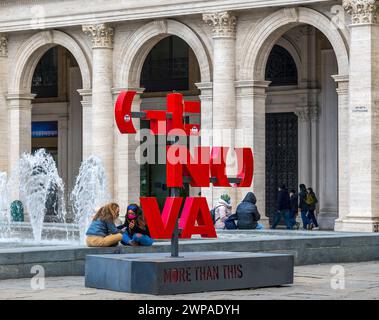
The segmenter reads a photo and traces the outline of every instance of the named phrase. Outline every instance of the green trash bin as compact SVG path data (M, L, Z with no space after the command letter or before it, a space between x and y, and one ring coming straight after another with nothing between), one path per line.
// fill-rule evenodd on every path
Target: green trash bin
M24 220L24 208L22 202L18 200L16 200L12 202L10 208L12 221L17 222L23 222Z

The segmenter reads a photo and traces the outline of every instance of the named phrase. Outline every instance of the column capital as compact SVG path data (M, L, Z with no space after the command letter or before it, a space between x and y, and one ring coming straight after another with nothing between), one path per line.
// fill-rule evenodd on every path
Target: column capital
M213 83L211 82L202 82L198 83L195 83L196 87L201 91L200 98L201 101L209 100L213 100Z
M338 86L336 90L339 95L348 94L349 82L349 75L332 75L333 80L334 79Z
M77 92L78 92L80 96L82 96L81 104L83 108L91 108L92 106L92 90L90 89L78 89Z
M298 108L296 112L295 113L298 118L299 122L309 122L310 120L310 113L308 108Z
M352 25L363 24L373 24L378 22L377 16L378 6L377 0L343 0L342 4L344 9L352 16Z
M33 100L36 96L36 94L26 93L8 93L6 96L6 100Z
M0 34L0 57L7 57L8 55L8 39L4 34Z
M263 99L267 98L266 90L269 86L271 82L270 81L250 80L238 80L240 81L235 81L234 83L236 90L236 97L239 98L259 97Z
M102 23L103 24L83 25L82 29L84 33L91 37L92 43L92 47L95 48L108 48L113 49L114 28L110 27L106 24Z
M236 33L237 17L233 15L230 12L226 11L224 12L203 14L203 20L212 27L213 38L223 37L228 38L236 38Z
M301 122L318 121L319 117L319 109L317 105L313 105L315 106L309 106L297 108L297 110L295 113L297 116L299 121Z
M111 90L112 94L114 95L118 95L120 92L125 91L136 91L137 96L138 95L141 95L145 90L145 88L138 87L113 87Z
M92 96L92 89L78 89L77 91L79 94L80 95L83 97L88 96Z

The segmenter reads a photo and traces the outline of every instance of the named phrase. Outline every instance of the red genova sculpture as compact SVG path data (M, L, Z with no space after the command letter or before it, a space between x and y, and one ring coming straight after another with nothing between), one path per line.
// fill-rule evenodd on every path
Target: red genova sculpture
M237 179L228 178L226 174L226 158L229 148L225 147L209 147L203 146L194 148L194 158L186 146L174 144L166 147L166 182L168 188L181 188L184 184L183 177L189 178L191 187L209 187L211 182L217 187L250 187L253 180L253 173L254 163L252 148L235 148L238 164ZM213 238L217 237L206 198L202 197L190 197L186 198L181 214L180 210L182 206L183 197L167 197L162 213L155 197L140 197L141 206L152 238L159 239L172 239L176 224L179 218L180 238L189 238L198 233L205 238ZM172 93L167 95L167 110L149 110L132 113L131 109L133 100L136 95L136 91L124 91L119 94L115 106L115 120L121 134L136 134L132 119L137 118L150 121L150 132L154 135L176 136L183 135L200 135L200 124L184 124L184 118L190 114L200 114L200 101L183 101L183 95L179 93ZM169 161L174 157L176 161ZM231 183L234 179L236 183Z

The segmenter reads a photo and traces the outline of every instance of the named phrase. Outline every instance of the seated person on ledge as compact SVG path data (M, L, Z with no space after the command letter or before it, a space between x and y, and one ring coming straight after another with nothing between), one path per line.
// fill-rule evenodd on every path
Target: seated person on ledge
M151 246L155 242L151 239L150 234L143 216L142 210L140 208L137 204L132 204L127 207L127 213L125 217L125 223L117 228L125 230L125 233L123 234L121 243L124 245L139 246L137 245L147 246Z
M116 246L122 238L122 230L117 229L115 224L115 220L119 217L119 212L120 210L118 204L114 203L111 203L99 209L96 214L93 218L92 222L88 229L86 233L86 243L88 247L107 247Z

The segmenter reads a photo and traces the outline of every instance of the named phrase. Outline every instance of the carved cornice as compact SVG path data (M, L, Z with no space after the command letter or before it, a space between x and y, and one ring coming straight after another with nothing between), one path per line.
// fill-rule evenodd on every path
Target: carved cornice
M223 37L236 38L236 32L237 18L229 12L225 11L225 12L214 13L208 14L203 14L203 20L212 27L213 37Z
M96 24L92 25L87 25L83 26L83 32L90 36L92 41L93 48L113 48L114 29L106 24Z
M377 4L377 0L343 0L343 6L346 11L352 16L352 23L354 24L377 23L377 12L378 8Z
M0 57L7 57L8 55L8 40L6 36L1 34L0 35Z

